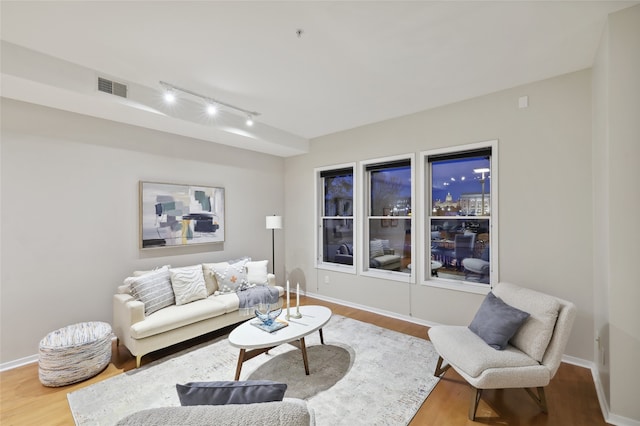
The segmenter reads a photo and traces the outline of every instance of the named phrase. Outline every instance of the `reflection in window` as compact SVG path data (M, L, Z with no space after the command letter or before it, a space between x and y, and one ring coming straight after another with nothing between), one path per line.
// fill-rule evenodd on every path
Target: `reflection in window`
M319 240L322 255L320 263L330 263L348 265L353 265L354 254L353 215L353 167L321 171L319 175L322 192L322 213Z
M412 222L411 218L412 192L411 161L406 160L379 163L367 165L365 169L368 183L368 212L367 216L368 224L368 261L365 261L365 269L378 269L404 272L409 274L412 254L411 237Z
M430 213L427 226L430 231L427 251L429 255L425 267L426 277L456 280L483 285L490 284L492 267L491 262L490 249L492 222L491 213L491 186L492 146L488 146L464 151L452 151L426 156L428 174L427 179L430 184L427 209Z

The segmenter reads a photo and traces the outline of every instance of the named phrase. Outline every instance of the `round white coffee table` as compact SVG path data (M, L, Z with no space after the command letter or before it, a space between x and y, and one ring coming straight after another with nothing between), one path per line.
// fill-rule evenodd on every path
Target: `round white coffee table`
M239 380L241 369L244 362L277 346L288 343L298 347L302 353L306 376L309 375L308 361L304 337L316 331L319 331L322 345L324 341L321 328L330 320L332 313L330 309L322 306L309 305L300 307L301 318L294 318L286 319L286 307L278 319L288 322L288 326L273 332L264 331L250 323L257 320L255 317L243 323L231 332L228 339L231 345L240 349L235 377L235 380ZM296 312L294 307L289 311L292 315Z

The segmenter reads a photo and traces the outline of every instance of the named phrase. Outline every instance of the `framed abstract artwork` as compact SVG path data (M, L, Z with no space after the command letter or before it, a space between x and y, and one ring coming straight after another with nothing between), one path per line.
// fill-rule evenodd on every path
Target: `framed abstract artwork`
M224 241L224 227L225 195L224 188L149 182L140 181L139 186L140 212L140 248L178 247L198 244L217 243Z

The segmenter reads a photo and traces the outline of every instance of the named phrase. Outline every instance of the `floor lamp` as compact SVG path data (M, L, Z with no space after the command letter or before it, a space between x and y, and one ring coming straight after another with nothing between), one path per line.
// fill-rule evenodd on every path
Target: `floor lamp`
M275 274L275 253L274 230L282 228L282 216L271 215L273 216L266 216L266 229L272 229L272 273Z

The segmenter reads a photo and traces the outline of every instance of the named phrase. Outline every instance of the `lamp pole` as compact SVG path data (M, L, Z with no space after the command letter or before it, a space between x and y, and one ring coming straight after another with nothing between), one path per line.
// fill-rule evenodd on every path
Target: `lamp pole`
M481 200L481 216L485 216L485 173L491 172L489 168L479 168L477 169L473 169L474 173L481 173L481 180L480 178L482 195Z

